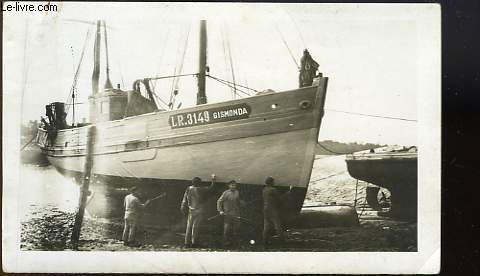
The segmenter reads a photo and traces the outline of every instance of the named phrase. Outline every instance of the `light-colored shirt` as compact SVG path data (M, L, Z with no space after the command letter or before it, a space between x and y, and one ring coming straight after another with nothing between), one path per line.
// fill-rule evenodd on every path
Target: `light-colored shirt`
M219 212L223 212L228 215L238 216L240 213L240 207L241 203L240 199L239 192L238 190L226 190L217 201L217 209Z
M145 207L145 204L142 204L139 198L138 198L132 194L130 194L125 197L124 202L125 214L124 218L127 219L139 219L141 216Z
M212 181L211 185L207 187L200 187L190 186L186 189L181 205L181 209L188 208L188 210L203 211L206 202L214 189L215 185L215 181Z

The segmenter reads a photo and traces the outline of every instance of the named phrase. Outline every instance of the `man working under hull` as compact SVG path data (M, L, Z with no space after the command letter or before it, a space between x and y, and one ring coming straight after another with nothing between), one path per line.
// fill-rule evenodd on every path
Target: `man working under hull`
M215 182L216 178L213 173L211 185L208 187L200 187L201 179L198 177L194 177L192 180L192 186L189 186L185 191L181 205L181 210L184 215L188 215L187 220L186 232L185 237L185 247L197 247L199 244L199 240L198 242L200 227L205 217L206 206L205 206L208 199L212 194L215 188Z
M217 209L220 214L224 216L224 231L223 235L224 239L224 245L227 246L231 244L234 233L237 231L238 225L236 218L240 216L240 209L243 202L240 199L239 191L237 189L237 185L236 181L232 180L228 184L229 189L225 191L217 201Z
M131 246L137 246L141 245L136 241L136 235L140 221L143 212L146 207L150 202L148 199L143 205L140 199L141 193L137 187L133 187L130 194L125 197L124 202L125 213L124 218L125 222L123 234L122 238L124 242L124 245Z
M270 244L270 233L272 230L272 225L280 241L284 241L283 225L282 225L280 213L280 202L283 197L280 193L274 186L274 181L273 177L267 177L265 181L265 186L262 193L263 199L263 210L264 218L263 241L265 245Z

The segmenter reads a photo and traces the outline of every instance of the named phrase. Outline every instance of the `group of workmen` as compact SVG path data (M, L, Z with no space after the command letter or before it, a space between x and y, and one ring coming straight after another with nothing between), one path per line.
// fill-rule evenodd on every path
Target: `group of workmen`
M187 218L184 246L187 248L200 247L199 241L201 225L206 220L208 200L215 194L216 186L216 177L213 173L210 186L202 186L202 180L198 177L192 178L192 185L188 186L185 192L181 203L180 210ZM217 217L223 217L223 242L224 246L231 246L234 242L238 227L242 220L249 221L241 216L241 210L245 207L246 202L242 200L235 179L227 183L228 187L218 199L216 205L219 214L209 219ZM280 213L280 200L289 193L281 195L274 185L276 180L270 176L265 179L265 185L262 192L263 204L263 244L267 245L271 243L273 229L279 242L284 241L284 233ZM165 196L165 193L155 198L142 203L141 199L141 192L137 187L133 187L130 194L126 196L124 201L125 213L125 224L122 238L125 245L133 247L140 246L136 239L136 234L143 211L152 201Z

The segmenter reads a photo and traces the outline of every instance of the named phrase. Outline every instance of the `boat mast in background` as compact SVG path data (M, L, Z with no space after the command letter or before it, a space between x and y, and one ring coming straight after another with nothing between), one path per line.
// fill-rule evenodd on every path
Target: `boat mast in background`
M107 30L105 20L103 20L104 36L105 45L106 61L106 82L104 88L107 89L111 89L113 88L112 84L110 80L110 76L109 59L108 49L108 45L107 40L108 42L107 35Z
M100 28L100 21L97 21L97 24L94 48L94 67L92 75L92 94L93 96L97 94L99 89L99 85L100 65L100 41L101 37Z
M198 84L197 105L203 104L207 104L207 99L205 91L206 86L207 58L207 43L206 24L206 20L200 20L200 37L199 60Z

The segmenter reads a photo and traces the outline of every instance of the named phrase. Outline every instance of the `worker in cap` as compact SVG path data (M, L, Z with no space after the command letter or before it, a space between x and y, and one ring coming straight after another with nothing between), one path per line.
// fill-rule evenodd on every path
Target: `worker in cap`
M223 193L217 201L217 209L220 215L224 216L224 229L223 235L224 241L224 245L227 246L231 245L234 234L237 230L238 226L238 221L235 219L240 216L240 209L244 202L240 200L240 196L239 192L237 188L237 184L235 180L231 180L228 184L228 189L223 192Z
M136 240L136 234L139 226L140 220L144 210L150 202L150 200L145 201L144 203L140 200L141 192L137 187L130 188L130 194L127 195L124 200L125 215L124 216L124 229L122 238L124 243L124 245L134 247L141 246Z
M181 209L182 213L187 216L187 222L185 240L185 247L199 247L199 236L200 228L199 228L203 221L205 216L206 206L208 199L213 193L215 189L216 176L213 173L212 176L211 185L207 187L202 187L201 184L202 180L198 177L194 177L192 180L192 185L187 188L184 194L180 209Z
M281 196L279 192L274 186L275 182L273 177L270 176L265 179L265 185L262 192L263 200L264 227L263 232L263 241L265 245L270 243L270 235L273 227L280 240L283 241L284 239L283 229L280 216L280 198Z

